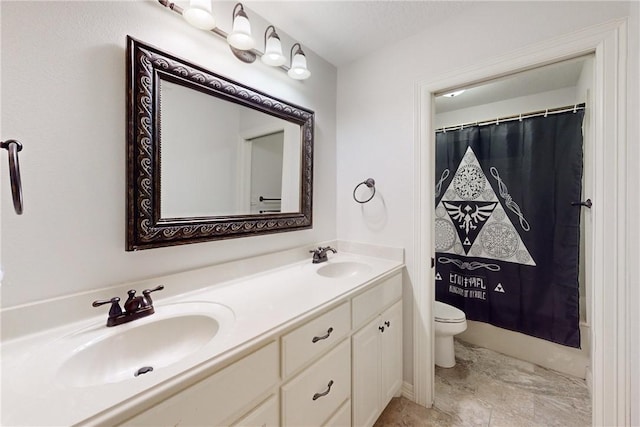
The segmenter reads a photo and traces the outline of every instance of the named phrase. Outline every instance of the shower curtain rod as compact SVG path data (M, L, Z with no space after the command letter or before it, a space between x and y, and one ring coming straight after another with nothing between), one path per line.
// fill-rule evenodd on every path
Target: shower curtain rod
M585 110L585 103L572 105L543 110L496 118L497 119L479 121L466 123L453 126L449 126L441 128L435 130L436 133L441 132L445 133L448 131L461 130L468 127L477 126L483 126L505 122L517 120L521 120L527 118L543 116L545 117L551 114L556 114L573 111L574 113L580 110Z

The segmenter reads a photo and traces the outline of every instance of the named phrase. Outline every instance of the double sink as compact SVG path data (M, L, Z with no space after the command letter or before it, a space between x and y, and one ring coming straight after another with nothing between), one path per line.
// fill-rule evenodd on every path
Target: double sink
M178 362L195 353L206 352L209 344L226 338L233 329L235 318L233 310L223 304L212 302L185 301L166 305L158 304L154 315L108 329L102 322L73 332L50 343L41 354L48 359L40 363L50 364L54 360L56 382L73 387L86 387L132 380ZM372 270L369 264L353 261L322 263L314 272L323 278L338 279L363 274Z
M277 330L342 295L349 293L401 264L395 261L343 253L330 257L328 262L313 265L310 260L189 292L157 297L154 314L113 327L106 327L107 309L99 316L64 325L2 343L3 424L36 424L46 421L61 424L73 424L93 419L98 413L108 417L116 408L145 403L156 397L214 370L220 363L238 357L244 351ZM172 278L164 282L168 291L179 283ZM197 279L206 284L206 278Z

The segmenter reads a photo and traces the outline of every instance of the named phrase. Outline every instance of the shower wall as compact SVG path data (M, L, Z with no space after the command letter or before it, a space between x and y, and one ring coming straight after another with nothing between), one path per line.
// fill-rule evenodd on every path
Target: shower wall
M580 264L579 280L580 286L580 314L581 350L564 346L516 332L499 328L482 322L468 321L468 329L457 337L464 341L571 375L582 378L587 376L590 357L590 330L589 323L590 317L588 308L590 301L589 288L590 276L584 259L589 259L588 249L591 236L586 233L589 227L585 227L586 221L591 221L588 213L582 211L581 220ZM584 141L585 163L583 181L583 192L588 196L592 187L591 181L592 171L590 164L589 150L590 144L588 127L590 123L589 99L592 85L592 59L585 62L580 76L575 86L494 102L435 115L435 128L450 126L534 111L586 102L587 106L584 123L585 130Z

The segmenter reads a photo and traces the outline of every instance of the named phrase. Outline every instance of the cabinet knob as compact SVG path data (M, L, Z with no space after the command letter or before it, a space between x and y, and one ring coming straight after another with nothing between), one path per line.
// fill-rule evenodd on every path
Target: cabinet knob
M385 329L385 327L383 326L379 326L379 328L380 332L381 332L383 333Z
M390 321L385 321L384 324L388 327L390 327Z

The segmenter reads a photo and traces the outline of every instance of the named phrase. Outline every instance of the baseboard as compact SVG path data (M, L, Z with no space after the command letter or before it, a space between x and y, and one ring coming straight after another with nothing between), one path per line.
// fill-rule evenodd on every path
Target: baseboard
M401 388L401 395L409 400L413 402L415 402L415 397L414 392L413 385L405 381L404 381Z

